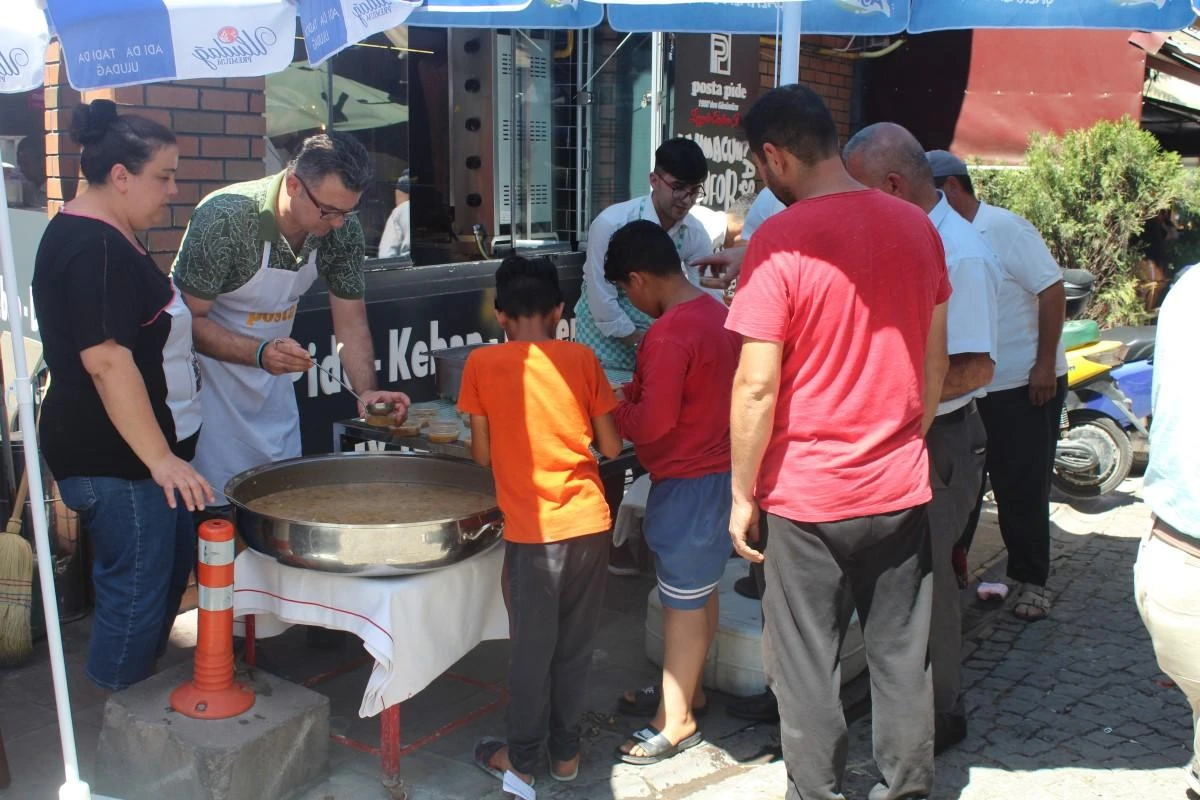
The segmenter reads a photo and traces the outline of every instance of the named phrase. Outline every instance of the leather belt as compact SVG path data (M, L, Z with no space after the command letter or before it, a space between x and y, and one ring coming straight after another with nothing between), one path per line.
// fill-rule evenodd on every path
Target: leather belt
M1160 518L1155 517L1152 529L1151 536L1156 537L1195 558L1200 559L1200 539L1181 532Z
M933 424L948 424L960 422L966 419L968 416L977 412L977 404L973 397L969 403L959 408L941 415L936 416Z

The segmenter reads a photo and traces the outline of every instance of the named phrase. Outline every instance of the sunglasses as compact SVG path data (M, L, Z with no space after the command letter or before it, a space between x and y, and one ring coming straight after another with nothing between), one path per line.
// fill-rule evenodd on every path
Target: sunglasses
M668 181L666 176L656 171L653 173L668 186L672 191L676 199L683 199L692 198L698 200L702 199L706 195L702 184L690 184L680 181Z
M316 198L303 180L297 175L295 175L296 179L301 185L310 201L319 212L319 217L323 220L333 218L340 217L344 220L348 220L357 216L360 210L356 208L348 210L344 210L329 206L322 203Z

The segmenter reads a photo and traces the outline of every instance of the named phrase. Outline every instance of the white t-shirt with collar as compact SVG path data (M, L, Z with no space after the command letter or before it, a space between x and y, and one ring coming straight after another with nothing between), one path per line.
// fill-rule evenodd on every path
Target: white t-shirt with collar
M1062 280L1061 269L1049 251L1036 228L1022 217L1006 209L981 203L972 223L998 257L1003 273L997 296L998 324L998 354L994 379L986 391L993 392L1026 386L1036 358L1038 343L1038 294ZM1056 375L1061 376L1067 373L1065 352L1060 338L1056 358Z
M741 238L748 242L755 231L765 220L786 208L783 202L778 199L769 188L763 188L758 194L748 210L744 220Z
M587 287L587 302L597 329L605 336L619 338L632 334L636 327L619 305L617 289L604 279L604 262L611 236L624 225L639 219L660 222L649 195L608 206L589 227L583 277ZM691 213L667 231L675 244L683 265L689 265L693 260L713 254L713 242L703 224ZM699 286L699 268L687 266L686 271L690 281Z
M996 256L980 234L973 226L951 208L945 197L939 191L940 201L928 214L942 239L952 293L948 303L947 330L949 354L986 353L996 362L998 355L998 318L997 299L1003 271ZM967 405L973 398L984 396L987 391L981 387L973 392L939 403L937 414L942 415Z

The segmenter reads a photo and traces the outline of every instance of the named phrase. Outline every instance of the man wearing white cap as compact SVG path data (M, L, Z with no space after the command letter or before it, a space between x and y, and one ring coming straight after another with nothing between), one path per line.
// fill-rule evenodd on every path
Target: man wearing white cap
M1037 230L1027 220L1012 212L977 200L965 162L943 149L927 153L937 186L942 189L952 208L974 225L999 258L1004 273L997 297L999 327L998 355L993 379L978 404L988 437L987 469L998 508L1000 528L1008 553L1008 577L1021 585L1012 613L1024 621L1042 620L1049 612L1052 597L1046 588L1050 565L1049 488L1062 407L1065 399L1067 363L1060 339L1065 315L1065 292L1060 269Z

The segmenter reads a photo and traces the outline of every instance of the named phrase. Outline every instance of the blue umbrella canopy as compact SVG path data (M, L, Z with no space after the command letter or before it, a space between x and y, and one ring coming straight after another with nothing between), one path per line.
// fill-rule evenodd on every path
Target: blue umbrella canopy
M24 91L41 84L41 54L52 33L61 41L70 84L82 90L165 80L263 75L283 70L293 59L292 37L298 16L310 63L315 65L368 36L404 24L450 27L591 28L606 18L620 31L712 32L782 34L786 40L804 34L878 35L960 28L1110 28L1136 30L1176 30L1190 24L1195 16L1190 0L1078 0L1068 3L1001 3L994 0L785 0L781 2L636 0L140 0L6 0L6 13L0 21L0 92Z

